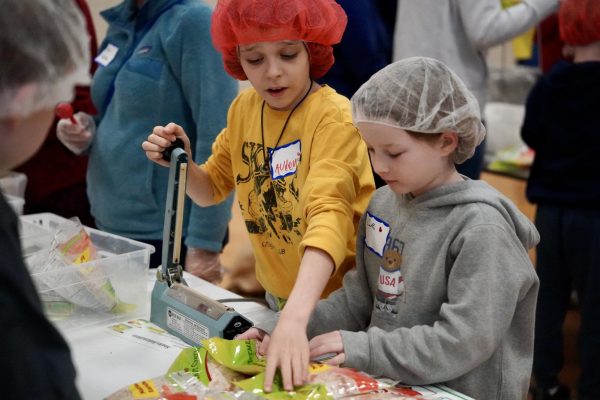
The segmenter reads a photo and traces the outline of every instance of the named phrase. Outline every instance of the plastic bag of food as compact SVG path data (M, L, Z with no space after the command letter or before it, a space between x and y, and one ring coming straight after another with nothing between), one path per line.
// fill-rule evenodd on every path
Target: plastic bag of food
M211 390L216 391L235 391L236 389L234 382L248 378L246 376L238 372L231 370L225 366L218 363L212 358L204 347L190 347L182 350L170 367L168 371L169 373L181 371L191 374Z
M325 386L328 392L336 399L342 398L347 396L376 391L387 386L382 384L375 379L368 375L351 368L345 368L332 366L321 364L312 364L309 373L308 382L314 384L321 384Z
M309 384L294 388L294 391L285 391L283 387L281 376L279 372L275 374L272 387L272 393L264 393L264 371L251 378L241 381L236 382L236 385L245 392L253 393L263 399L274 400L292 399L295 400L314 400L333 399L332 395L328 393L324 385L318 384Z
M88 233L76 217L59 225L49 252L39 252L28 259L28 264L31 273L35 275L35 281L49 316L68 316L72 310L71 304L87 308L116 313L129 312L136 306L119 301L112 284L105 270L95 265L93 261L97 259L97 252Z
M105 400L135 400L139 399L156 400L163 399L176 400L189 400L204 399L208 391L206 387L193 376L184 372L178 372L137 382L127 386L108 396Z
M207 387L194 376L181 370L180 372L174 372L158 377L137 382L121 389L105 398L105 400L137 400L141 399L150 400L260 400L261 398L251 393L222 391L212 389Z
M218 363L232 370L249 375L253 375L264 371L266 366L266 360L258 354L256 346L257 342L254 340L229 340L216 337L206 339L200 342L206 349L212 358Z

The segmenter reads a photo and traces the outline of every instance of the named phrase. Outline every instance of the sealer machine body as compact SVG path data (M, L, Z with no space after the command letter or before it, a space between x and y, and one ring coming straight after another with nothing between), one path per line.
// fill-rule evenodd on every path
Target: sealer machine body
M216 336L230 339L250 328L252 323L232 308L212 299L189 287L183 278L183 269L180 263L180 259L188 158L183 148L183 143L178 139L175 144L165 151L163 156L170 164L163 236L162 264L157 270L157 279L152 292L151 305L151 321L191 345L198 346L201 340Z

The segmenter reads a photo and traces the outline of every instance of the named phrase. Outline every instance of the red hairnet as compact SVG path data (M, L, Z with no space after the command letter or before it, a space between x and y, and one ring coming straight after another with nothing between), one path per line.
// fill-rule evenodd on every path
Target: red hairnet
M347 23L347 18L342 8L333 0L219 0L212 16L211 34L214 45L222 54L226 71L235 78L241 80L247 79L241 65L237 51L237 46L254 43L284 40L301 40L306 42L310 61L310 73L312 78L317 79L324 75L334 63L332 45L340 41Z
M563 41L570 45L577 46L586 45L600 40L600 0L566 0L561 3L559 14L559 22L560 34Z

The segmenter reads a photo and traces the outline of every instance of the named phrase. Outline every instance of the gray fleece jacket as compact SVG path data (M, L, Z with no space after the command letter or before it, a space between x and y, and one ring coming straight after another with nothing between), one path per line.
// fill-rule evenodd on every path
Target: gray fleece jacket
M335 330L341 330L346 358L344 365L378 376L384 376L410 384L444 383L453 389L480 400L507 399L525 399L532 365L533 333L538 280L527 253L540 239L535 227L510 201L483 181L465 181L437 188L419 197L398 196L386 186L375 193L361 222L357 240L356 268L346 274L342 288L319 302L309 325L309 337Z

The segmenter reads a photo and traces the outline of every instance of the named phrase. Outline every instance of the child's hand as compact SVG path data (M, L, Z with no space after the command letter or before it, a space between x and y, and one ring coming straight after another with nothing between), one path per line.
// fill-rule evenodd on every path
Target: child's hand
M262 341L265 336L268 336L265 332L257 328L253 327L251 328L250 328L244 332L235 336L235 339L244 340L253 340Z
M309 349L305 326L292 319L286 319L282 316L274 331L268 344L267 355L267 362L265 372L264 391L271 392L273 380L277 367L280 370L283 382L284 389L289 392L296 386L303 385L306 381L308 376L309 354Z
M169 162L163 159L163 152L178 138L184 142L184 150L192 160L190 141L182 127L174 123L170 123L165 126L156 126L148 137L148 139L142 143L142 148L145 152L147 157L152 161L160 165L167 167L169 166Z
M310 360L317 360L325 364L334 365L341 365L345 360L345 356L342 338L340 331L334 331L317 336L310 340L309 344L310 354ZM327 354L332 354L334 356L325 358L322 360L318 360Z
M217 283L222 279L223 269L220 262L220 255L218 252L214 252L199 248L188 247L185 262L185 270L198 277L212 283Z
M270 336L264 331L253 327L242 333L236 336L235 339L244 340L255 340L260 343L257 351L259 355L264 356L266 353L270 339Z

